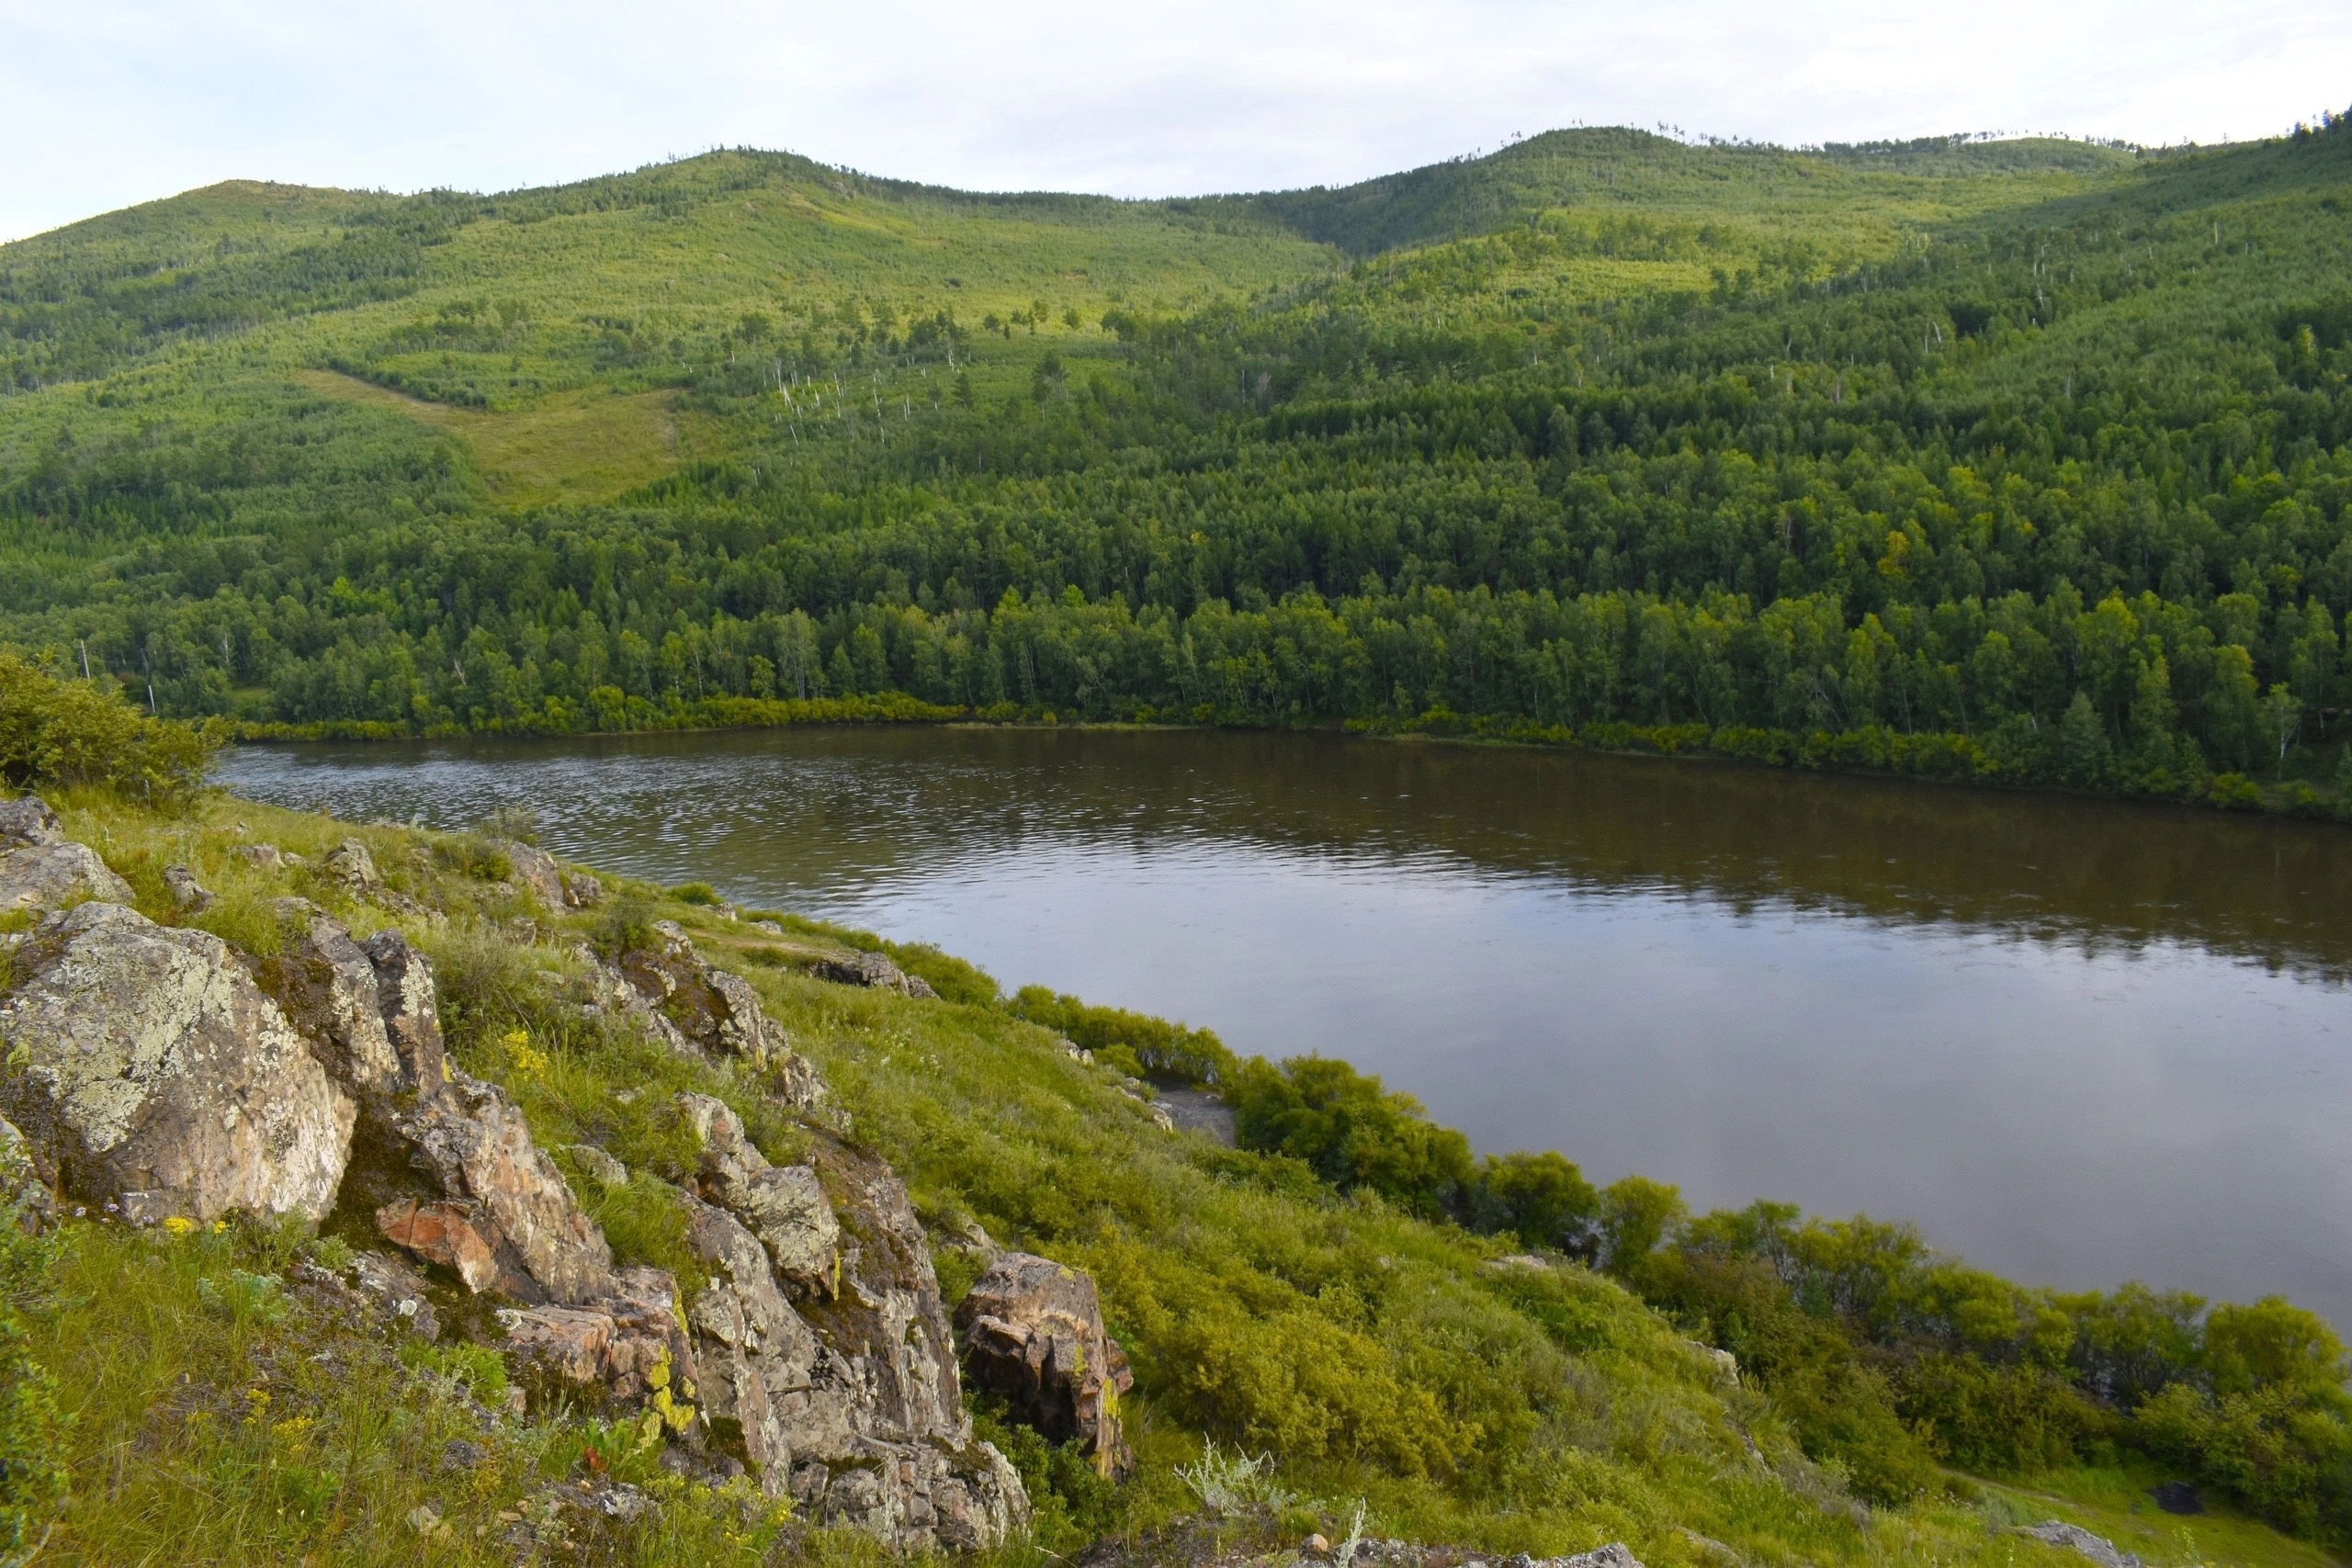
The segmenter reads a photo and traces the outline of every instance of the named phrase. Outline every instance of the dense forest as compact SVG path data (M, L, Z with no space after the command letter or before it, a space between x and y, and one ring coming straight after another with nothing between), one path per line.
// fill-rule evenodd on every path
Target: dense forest
M2328 809L2350 802L2352 528L2352 126L2335 118L2274 141L2157 156L2084 144L1944 141L1796 152L1576 131L1352 189L1154 204L963 195L866 179L776 155L729 153L555 191L400 198L227 186L0 249L0 442L1 632L69 667L106 668L159 711L363 733L617 728L754 719L822 698L832 711L1460 730ZM649 456L594 495L544 476L637 440Z

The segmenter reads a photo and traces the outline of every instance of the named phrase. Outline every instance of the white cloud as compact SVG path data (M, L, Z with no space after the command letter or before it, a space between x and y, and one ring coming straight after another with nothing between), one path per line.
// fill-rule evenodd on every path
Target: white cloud
M10 105L10 155L0 166L0 234L19 234L228 176L410 189L440 184L489 190L589 175L724 143L782 147L883 173L981 188L1080 188L1140 196L1344 182L1570 123L1675 124L1690 131L1795 142L1969 130L2060 131L2159 141L2267 134L2340 102L2352 73L2352 13L2275 0L2221 6L1989 0L1963 10L1810 0L1771 7L1704 0L1639 6L1579 0L1148 0L1112 7L1041 0L989 7L926 0L767 4L746 0L0 0L0 100Z

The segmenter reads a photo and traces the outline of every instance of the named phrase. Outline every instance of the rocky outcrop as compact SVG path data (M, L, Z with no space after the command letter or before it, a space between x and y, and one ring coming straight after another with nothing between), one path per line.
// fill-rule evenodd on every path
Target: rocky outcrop
M604 1401L651 1406L673 1433L687 1434L697 1421L700 1392L687 1331L673 1277L662 1270L638 1267L619 1271L606 1294L582 1305L503 1309L497 1314L506 1332L508 1349L525 1368L576 1390L589 1390Z
M550 910L560 910L567 907L561 870L552 856L535 846L513 840L492 840L492 847L506 858L511 867L511 882Z
M697 1197L690 1197L690 1243L713 1277L688 1311L708 1411L775 1495L787 1492L815 1519L865 1528L903 1550L988 1548L1026 1522L1027 1503L1017 1476L993 1447L975 1441L964 1411L951 1337L925 1242L900 1183L886 1164L816 1128L805 1129L816 1148L808 1163L778 1168L751 1145L735 1112L716 1099L688 1096L681 1103L704 1142Z
M492 839L492 845L506 858L512 869L512 882L549 910L594 908L602 901L604 888L593 875L566 872L552 855L534 845L514 840Z
M955 1313L967 1366L975 1385L1004 1397L1014 1417L1056 1443L1078 1439L1102 1475L1122 1473L1132 1465L1132 1455L1122 1439L1118 1398L1133 1387L1133 1377L1125 1353L1104 1329L1095 1284L1087 1273L1035 1255L1006 1252L996 1257Z
M87 898L129 905L132 900L132 889L89 847L68 840L54 811L35 795L0 804L0 909L54 908Z
M739 976L704 963L681 927L662 920L653 926L654 945L626 951L618 960L618 971L639 993L662 1010L688 1041L707 1051L746 1058L758 1066L767 1063L772 1029L777 1045L786 1048L780 1033L765 1019L755 991Z
M748 1138L738 1116L723 1102L706 1095L682 1095L680 1105L703 1145L698 1181L704 1196L741 1219L763 1247L778 1277L800 1293L830 1299L837 1293L842 1230L813 1165L774 1168Z
M445 1050L431 966L396 929L361 940L315 904L288 897L274 908L287 940L266 958L244 957L205 931L160 927L119 903L94 900L51 915L10 952L11 989L1 998L0 1139L0 1188L23 1179L20 1223L39 1224L52 1185L135 1220L210 1219L235 1209L370 1224L395 1248L300 1275L361 1320L431 1338L454 1325L496 1340L522 1385L584 1403L649 1408L688 1448L739 1450L772 1495L792 1497L805 1517L868 1529L899 1551L976 1550L1002 1545L1028 1518L1020 1478L965 1417L955 1345L922 1229L890 1167L825 1125L829 1097L741 978L706 964L676 925L611 966L585 953L593 1013L613 1010L799 1118L797 1159L769 1158L723 1100L688 1095L679 1104L699 1144L690 1190L676 1194L709 1281L685 1302L667 1272L615 1266L612 1249L505 1092L455 1069ZM46 807L34 801L0 807L0 855L68 850ZM363 843L348 839L325 859L323 873L384 908L400 908ZM631 1174L603 1150L582 1144L569 1157L599 1188L628 1183ZM190 876L167 879L185 908L200 890Z
M256 965L257 975L295 1024L306 1034L323 1066L358 1106L376 1107L402 1088L403 1066L392 1044L381 1002L379 976L373 961L340 924L309 906L296 904L298 917L307 915L302 933L289 941L280 953ZM431 1043L438 1048L438 1030L434 1028Z
M495 1289L524 1303L580 1303L610 1294L614 1288L610 1248L599 1229L589 1220L552 1160L536 1145L520 1111L501 1089L460 1073L439 1091L421 1095L416 1109L393 1118L393 1129L409 1147L409 1163L438 1190L436 1196L395 1196L375 1208L376 1227L389 1239L428 1260L453 1269L473 1292Z
M922 978L907 975L880 953L854 952L846 954L826 955L811 964L809 972L818 978L840 984L892 990L910 997L936 1000L936 991Z
M396 930L386 930L361 945L337 922L312 910L305 931L261 970L357 1115L359 1156L344 1183L344 1202L367 1208L379 1233L414 1256L451 1270L473 1292L496 1290L527 1303L586 1302L614 1289L610 1249L549 1157L535 1145L522 1113L502 1089L451 1070L447 1061L429 965Z
M89 1201L113 1201L132 1219L209 1219L235 1210L320 1219L332 1207L349 1150L356 1108L283 1013L216 936L159 926L117 903L89 902L47 919L15 957L19 984L0 1007L0 1030L14 1059L0 1081L0 1103L44 1153L68 1191Z

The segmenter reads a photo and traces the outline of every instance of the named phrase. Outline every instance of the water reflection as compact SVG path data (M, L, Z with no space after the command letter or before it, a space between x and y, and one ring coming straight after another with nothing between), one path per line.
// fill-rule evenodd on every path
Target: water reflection
M238 753L231 778L248 793L357 814L465 824L508 802L535 806L553 848L664 881L706 877L741 899L818 911L967 953L1013 984L1034 980L1213 1026L1240 1050L1341 1054L1411 1089L1484 1147L1559 1146L1603 1179L1632 1168L1680 1183L1702 1205L1762 1196L1917 1220L1937 1243L2023 1278L2083 1286L2133 1277L2239 1297L2280 1289L2352 1324L2352 1067L2342 1046L2352 933L2338 915L2352 874L2352 833L2323 825L1690 763L1295 736L926 729L814 731L493 745L272 749Z

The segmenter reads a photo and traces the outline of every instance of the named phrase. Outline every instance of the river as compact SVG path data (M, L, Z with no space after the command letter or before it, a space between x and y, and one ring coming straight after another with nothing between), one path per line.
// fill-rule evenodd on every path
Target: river
M580 739L243 748L222 769L232 789L278 803L457 828L514 803L537 810L543 842L560 854L666 883L705 879L744 905L790 908L947 948L996 975L1214 1028L1239 1053L1340 1055L1416 1096L1484 1150L1559 1148L1601 1182L1633 1170L1677 1184L1700 1209L1774 1197L1823 1213L1913 1221L1935 1246L2027 1282L2083 1289L2132 1280L2235 1300L2279 1292L2352 1327L2352 831L2324 824L1690 761L1363 739L1334 735L876 727Z

